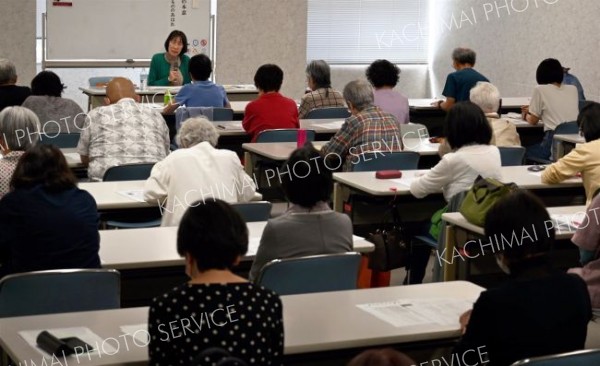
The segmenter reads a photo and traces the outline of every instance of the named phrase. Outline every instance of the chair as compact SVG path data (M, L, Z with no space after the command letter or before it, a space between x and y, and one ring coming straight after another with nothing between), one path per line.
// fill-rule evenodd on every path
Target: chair
M42 144L51 145L49 144L55 145L60 148L76 148L80 137L80 133L61 133L53 135L45 135L41 136L39 142Z
M236 203L232 204L232 207L241 215L245 222L267 221L271 217L272 202L262 201L260 202Z
M405 124L401 124L400 129L403 141L405 139L417 138L420 139L430 138L429 133L427 128L425 125L417 123L411 123Z
M298 129L274 129L270 130L265 130L260 132L257 137L256 140L257 143L270 142L297 142L297 137ZM306 141L315 141L315 131L308 129L306 132Z
M120 274L117 270L97 269L69 269L29 272L9 275L0 280L0 317L7 317L95 310L114 309L120 308Z
M356 289L361 255L355 252L346 252L348 253L320 255L286 259L277 259L268 263L262 268L256 283L271 290L280 295L287 295Z
M179 107L175 112L175 124L177 132L180 129L181 123L190 118L201 116L206 118L211 121L229 121L233 120L233 110L229 108L198 107Z
M109 82L115 77L113 76L100 76L98 77L92 77L88 79L90 87L95 87L100 86Z
M563 366L588 365L600 365L600 349L592 349L590 350L583 350L559 354L532 358L518 361L512 364L511 366Z
M229 108L213 108L213 116L212 121L232 121L234 113L233 114L233 109Z
M499 151L500 151L501 163L502 166L517 166L522 165L526 150L523 146L516 146L514 147L498 147Z
M555 135L560 134L579 134L579 128L575 120L570 122L565 122L560 124L555 128L554 133ZM557 144L560 142L552 140L552 142L550 159L537 158L533 157L528 157L527 160L540 164L552 164L555 160L557 153Z
M420 157L419 153L408 151L400 151L398 152L366 152L360 155L359 161L352 166L354 172L359 172L385 170L417 170Z
M317 108L310 111L305 115L304 119L327 119L342 118L344 119L350 117L350 113L347 107L326 107L324 108Z
M155 163L138 163L134 164L127 164L111 167L107 169L103 177L103 182L116 181L139 180L145 180L149 178L152 169ZM107 220L106 225L110 228L137 228L158 227L161 223L161 217L149 221L137 222Z

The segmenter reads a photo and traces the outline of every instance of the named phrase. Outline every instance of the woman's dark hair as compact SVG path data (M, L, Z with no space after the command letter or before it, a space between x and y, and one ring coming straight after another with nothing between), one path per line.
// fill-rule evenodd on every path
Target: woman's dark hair
M539 85L543 85L555 83L562 83L564 75L563 67L557 59L549 58L542 61L539 65L536 72L536 80Z
M385 86L394 87L396 86L399 80L400 70L396 65L387 60L376 60L367 68L366 72L366 76L370 83L376 88L380 88Z
M274 64L266 64L259 67L255 74L254 79L255 86L265 92L279 91L281 87L283 80L283 70L278 66Z
M387 348L383 349L375 349L364 351L350 361L347 366L411 366L417 364L411 358L404 354L391 348Z
M191 205L182 217L178 230L177 243L177 251L182 256L189 254L196 262L199 271L204 271L212 269L232 269L237 258L246 254L248 247L248 229L240 214L230 205L222 200L214 199L208 199L204 201L199 201Z
M65 88L60 79L58 75L51 71L41 71L32 79L31 83L31 87L32 95L41 96L48 96L61 97L62 93Z
M330 198L333 188L332 172L325 165L324 159L311 143L307 143L305 146L294 151L283 166L280 174L283 191L290 202L306 208L312 208L318 201L326 201Z
M517 189L498 200L487 213L484 226L486 241L493 242L496 252L502 252L507 259L513 264L529 257L545 253L550 249L555 237L555 231L552 225L546 225L551 219L544 205L537 197L525 190Z
M58 192L76 187L77 185L77 180L70 169L64 156L59 148L53 145L40 144L36 144L25 152L20 159L18 163L11 179L10 186L12 190L19 189L27 189L39 185L43 185L46 190L50 192Z
M166 40L164 44L164 48L168 52L169 44L173 39L180 38L183 45L182 49L179 55L180 56L188 52L188 43L186 35L181 31L177 30L173 30L169 35Z
M600 103L588 101L584 106L579 113L577 123L584 136L586 141L588 142L596 140L600 138Z
M489 145L492 137L492 130L490 124L479 106L469 101L464 101L456 104L449 111L445 121L445 132L447 140L451 148L458 149L466 145L473 144Z
M211 61L209 57L203 54L198 54L191 57L189 64L189 71L192 76L193 80L205 81L209 78L212 72L212 65Z

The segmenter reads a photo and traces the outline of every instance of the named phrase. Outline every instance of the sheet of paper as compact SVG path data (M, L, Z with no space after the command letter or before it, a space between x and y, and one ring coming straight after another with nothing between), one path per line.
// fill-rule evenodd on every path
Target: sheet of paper
M66 160L69 165L77 164L81 164L81 162L80 155L77 153L65 153L62 155L64 155Z
M311 128L312 127L317 127L325 129L340 129L343 124L346 121L342 120L338 120L340 121L334 121L323 123L312 124Z
M512 119L523 120L522 117L523 116L519 113L514 112L510 112L506 114L504 114L501 116L507 118Z
M143 188L138 190L127 190L117 191L117 193L125 197L129 198L138 202L145 202L144 197L144 192Z
M559 231L575 231L583 223L586 218L586 212L579 212L571 214L557 214L551 215L552 220L554 220L555 224L555 229Z
M451 326L459 324L459 318L462 313L472 308L472 302L464 300L441 298L433 299L400 299L395 301L375 303L360 304L356 306L362 310L395 327L406 327L435 324Z
M59 339L71 337L76 337L89 345L94 349L88 355L97 355L100 351L104 354L115 354L118 350L113 347L114 342L106 342L99 336L86 327L73 327L69 328L63 328L45 329L21 331L17 333L34 349L35 349L46 359L50 359L53 357L37 346L36 340L38 335L45 330ZM76 356L68 356L72 358Z
M422 173L416 173L414 174L403 174L402 178L396 179L391 179L390 181L396 184L399 184L409 188L414 180L422 175Z
M133 337L138 342L136 343L142 345L144 344L148 344L149 342L148 323L141 323L143 324L125 325L121 326L120 329L122 333Z
M252 256L256 255L260 242L260 237L253 237L249 238L248 250L246 255Z
M217 124L217 128L227 130L242 130L243 128L242 126L242 122L229 122L227 123L223 123Z

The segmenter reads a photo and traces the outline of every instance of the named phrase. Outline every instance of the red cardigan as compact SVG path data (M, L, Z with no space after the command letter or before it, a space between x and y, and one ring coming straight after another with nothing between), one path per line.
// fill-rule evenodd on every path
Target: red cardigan
M261 131L269 129L299 128L298 110L295 101L282 95L278 91L261 95L258 99L251 102L246 106L244 118L242 124L245 131L251 135L253 143Z

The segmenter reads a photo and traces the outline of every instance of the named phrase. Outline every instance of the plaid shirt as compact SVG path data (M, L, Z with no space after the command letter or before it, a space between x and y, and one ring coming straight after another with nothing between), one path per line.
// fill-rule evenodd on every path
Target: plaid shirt
M352 171L352 165L357 163L360 158L360 154L364 152L374 151L391 152L402 151L401 134L399 124L393 115L383 112L378 106L371 106L364 109L358 114L347 118L345 122L340 129L327 144L322 147L321 151L324 156L331 154L335 154L341 157L344 162L343 171ZM337 163L333 164L329 166L335 167Z
M321 88L306 94L302 97L299 109L299 118L302 119L310 111L314 109L326 107L345 107L345 102L341 93L331 88Z

